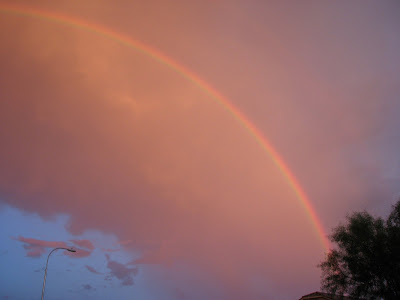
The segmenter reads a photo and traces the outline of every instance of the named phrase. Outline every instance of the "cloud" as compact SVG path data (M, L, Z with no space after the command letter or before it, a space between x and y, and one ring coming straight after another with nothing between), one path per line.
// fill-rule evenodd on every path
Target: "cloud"
M42 255L43 254L47 252L45 248L37 246L28 245L24 245L24 249L27 250L26 255L26 256L30 257L37 258L41 257Z
M72 258L84 258L90 256L92 253L93 252L88 250L76 248L76 252L65 252L65 255L67 255L71 257Z
M42 247L51 248L64 247L68 247L66 243L65 242L57 241L48 241L31 238L21 237L23 236L19 236L16 238L12 238L14 239L24 243L27 245L32 246Z
M80 239L82 240L69 240L73 243L79 247L81 247L85 248L90 251L93 251L95 247L94 246L90 240L84 239Z
M64 242L60 241L48 241L31 238L28 238L20 236L12 239L25 243L23 246L26 251L27 249L26 255L29 257L37 258L48 252L47 248L72 248ZM93 250L88 250L76 248L74 253L67 251L63 253L73 258L81 258L90 256ZM78 240L78 242L94 250L94 248L90 241L84 240ZM83 241L82 243L79 241Z
M107 254L106 256L107 262L107 266L110 270L109 276L110 275L114 277L115 277L121 281L122 285L127 286L132 285L134 284L133 277L137 275L139 269L135 268L129 268L125 266L125 265L115 261L111 260L109 256ZM106 280L109 280L110 277L106 277Z
M92 273L100 275L101 274L103 274L97 271L92 267L88 265L84 266Z
M164 264L170 266L173 262L173 261L169 255L169 251L161 247L160 249L146 251L141 257L133 260L128 263L128 264L132 265L145 264Z
M171 280L180 281L197 275L202 284L210 278L228 294L249 299L255 281L266 281L280 292L290 281L297 292L305 286L318 286L319 272L315 267L324 252L308 214L273 159L259 145L247 127L238 121L227 108L182 74L136 50L82 30L22 17L17 23L10 17L1 18L0 38L5 46L1 48L0 89L2 93L0 105L0 193L2 201L26 211L36 212L45 217L61 213L71 216L68 231L76 235L92 228L117 235L121 246L138 258L131 264L156 264L161 270L172 270ZM382 22L370 16L385 16L384 12L375 14L368 6L358 9L332 4L319 4L311 10L299 7L288 10L284 4L249 5L246 1L208 7L204 2L184 1L168 10L168 14L159 14L168 5L160 0L156 10L149 4L138 4L138 9L114 8L129 12L129 33L134 38L148 42L199 74L229 99L233 105L254 123L282 156L311 199L326 228L332 226L349 210L364 206L366 196L374 194L379 200L370 201L372 207L388 204L369 190L375 186L388 187L380 179L385 170L396 165L398 144L395 128L399 128L398 67L395 63L400 47L384 37L395 36L389 31L398 28L398 18L387 18ZM134 270L108 259L111 274L125 284L133 284ZM29 256L37 257L54 244L21 240ZM84 240L72 240L80 250L71 257L88 257L95 247ZM102 24L101 12L90 10L86 13ZM381 55L381 45L387 45L385 59ZM113 23L113 16L106 13L108 25ZM389 126L394 131L381 138ZM398 170L390 176L398 181Z
M65 242L40 240L32 238L27 238L20 236L16 238L12 238L23 243L25 244L23 246L26 251L27 249L26 256L36 258L40 257L44 254L48 252L46 249L47 248L67 247L67 244Z
M101 248L102 251L112 253L112 252L116 252L121 251L121 249L117 249L105 248Z
M126 246L133 243L133 241L131 240L120 240L122 241L118 241L118 244L122 246Z

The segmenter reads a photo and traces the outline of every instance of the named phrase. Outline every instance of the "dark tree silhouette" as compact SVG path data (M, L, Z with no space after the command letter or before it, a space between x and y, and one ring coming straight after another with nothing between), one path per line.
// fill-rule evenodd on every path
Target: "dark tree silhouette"
M369 299L383 299L387 300L400 299L400 199L393 207L388 219L376 218L365 212L357 212L348 217L346 224L334 228L330 239L338 247L330 250L325 259L319 266L322 270L321 285L323 290L333 294L346 295Z

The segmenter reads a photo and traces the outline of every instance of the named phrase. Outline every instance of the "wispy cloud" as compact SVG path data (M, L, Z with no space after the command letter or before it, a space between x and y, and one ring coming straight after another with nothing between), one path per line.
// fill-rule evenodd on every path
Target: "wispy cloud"
M86 239L82 239L78 240L79 239L73 239L75 240L70 240L71 242L79 247L81 247L91 251L93 251L95 247L91 241Z
M75 248L76 252L72 253L73 252L65 252L65 255L70 256L72 258L82 258L89 257L92 253L93 252L85 249Z
M33 238L28 238L19 236L17 237L11 237L14 239L23 243L23 246L26 251L26 256L34 258L38 258L49 251L45 248L59 248L57 247L66 248L71 248L66 242L60 241L51 241L41 240ZM74 240L74 244L84 246L89 248L89 250L80 248L73 248L77 251L73 253L65 251L64 254L69 256L73 258L81 258L90 256L94 248L91 242L87 240Z
M100 274L104 274L100 272L99 272L92 267L88 265L85 266L88 270L89 271L92 273L100 275Z
M109 275L110 275L117 278L117 279L121 281L122 285L133 285L134 283L133 277L137 275L138 271L137 267L133 268L129 268L122 264L116 261L111 260L110 256L106 255L107 262L107 266L110 270ZM111 278L106 276L105 280L110 280L108 279Z
M46 248L67 247L68 247L66 243L65 242L57 241L48 241L31 238L27 238L20 236L16 238L12 238L23 243L25 244L23 246L26 251L27 249L26 256L36 258L40 257L47 252Z

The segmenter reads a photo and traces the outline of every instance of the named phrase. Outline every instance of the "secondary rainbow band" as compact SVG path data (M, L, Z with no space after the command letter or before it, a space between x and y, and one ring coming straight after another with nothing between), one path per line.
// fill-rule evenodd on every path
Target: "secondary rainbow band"
M99 24L90 23L80 19L50 11L40 10L35 8L18 5L4 4L0 4L0 12L4 13L8 13L42 19L68 26L78 28L108 38L133 49L169 67L179 73L188 80L202 89L207 94L216 101L227 111L233 115L236 120L242 124L255 139L260 146L271 156L275 164L291 186L310 218L315 228L316 232L325 251L329 251L330 245L327 236L315 211L311 203L306 194L292 172L282 158L262 134L239 109L234 106L221 94L206 82L200 78L194 73L157 50L152 48L147 45L128 36L114 31Z

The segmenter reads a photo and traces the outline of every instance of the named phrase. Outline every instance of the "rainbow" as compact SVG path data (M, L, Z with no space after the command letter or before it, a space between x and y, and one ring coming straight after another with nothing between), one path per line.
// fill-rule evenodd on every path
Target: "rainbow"
M158 50L128 36L114 31L106 27L99 24L88 22L84 20L54 12L20 5L10 4L0 4L0 13L17 15L44 20L70 27L77 28L112 40L120 44L133 49L167 66L203 90L209 96L222 106L228 112L240 123L244 126L249 133L257 142L270 156L293 190L303 206L313 225L320 241L325 251L329 250L330 244L323 227L311 203L302 187L283 159L270 143L249 119L237 108L228 101L225 97L209 84L185 67L175 61Z

